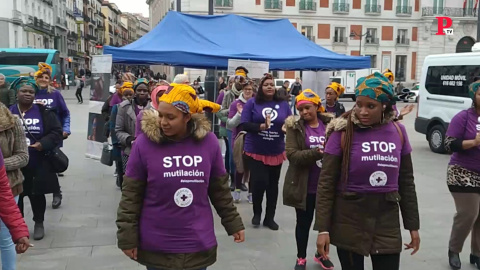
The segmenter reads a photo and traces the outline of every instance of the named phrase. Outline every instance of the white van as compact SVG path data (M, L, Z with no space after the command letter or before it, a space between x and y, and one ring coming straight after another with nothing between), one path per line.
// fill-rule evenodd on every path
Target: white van
M377 69L371 68L370 69L350 70L334 71L332 76L330 78L330 82L337 82L345 87L345 91L342 96L344 98L351 98L355 102L355 87L358 79L367 76L376 72L381 72Z
M420 133L425 134L428 142L432 151L438 153L445 153L444 143L446 131L451 120L457 113L472 106L472 100L469 98L468 89L469 84L473 82L476 76L480 76L480 53L458 53L456 54L451 54L431 55L426 57L422 69L422 73L419 86L419 100L415 125L415 130Z

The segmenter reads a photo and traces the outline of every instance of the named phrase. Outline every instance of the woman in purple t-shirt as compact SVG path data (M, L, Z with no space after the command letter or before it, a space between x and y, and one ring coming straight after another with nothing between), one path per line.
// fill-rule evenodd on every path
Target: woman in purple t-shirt
M359 80L355 89L356 103L354 109L331 122L326 131L327 141L323 158L323 168L321 172L317 190L316 219L314 229L318 231L317 250L321 256L328 259L330 242L337 247L337 253L343 269L364 269L364 256L371 256L374 270L398 270L400 266L400 253L402 249L402 238L400 228L399 212L401 212L405 229L410 230L411 242L405 245L407 249L413 249L412 255L418 251L420 243L419 232L419 217L411 154L412 149L404 126L394 121L396 116L392 106L395 102L392 86L386 77L377 72Z
M147 267L148 270L169 269L204 269L216 262L217 248L211 204L215 208L228 234L233 236L236 243L244 242L244 226L234 204L228 185L228 175L224 168L221 151L217 138L210 130L211 125L202 113L206 108L216 112L221 108L217 104L199 99L191 85L172 84L160 99L157 111L147 109L143 116L143 132L136 140L130 155L124 180L121 201L119 205L117 221L118 231L118 246L130 258Z
M287 172L284 183L283 194L283 199L284 205L294 207L296 212L296 227L295 234L297 246L297 258L294 270L302 270L306 269L306 257L309 233L311 228L315 209L316 194L319 176L321 171L326 127L333 117L329 114L322 114L326 111L322 105L320 97L311 90L305 90L296 97L296 106L300 116L300 120L295 120L295 117L291 116L286 120L286 149L287 157L290 163ZM313 259L321 265L323 269L333 269L333 265L329 260L317 255Z
M243 108L240 128L247 132L244 145L244 152L247 157L246 162L250 172L250 182L252 186L253 211L254 215L251 223L255 226L259 226L261 219L263 198L266 192L267 201L265 217L263 225L273 230L278 230L279 226L274 220L278 196L278 188L279 180L282 164L286 160L285 149L284 133L282 129L286 118L292 114L287 102L279 97L276 91L272 75L267 73L261 80L256 98L249 99Z
M472 108L461 111L451 120L446 134L445 147L447 151L453 152L447 171L447 184L455 203L456 211L451 232L449 244L449 263L453 268L460 269L461 265L459 254L462 250L464 243L470 232L472 232L471 241L471 249L470 261L480 269L480 223L478 222L480 205L480 98L480 81L476 81L469 86L469 94L472 100Z
M228 114L228 119L226 123L226 127L231 133L231 138L230 145L233 157L233 151L235 140L238 134L241 130L239 126L241 121L241 117L244 106L249 99L253 97L254 90L253 87L253 82L250 81L247 85L243 86L243 88L239 98L234 101L230 106ZM246 189L246 187L243 181L245 174L237 171L239 170L235 170L235 176L234 180L235 184L235 190L233 194L234 202L238 204L241 200L241 190L249 190L248 199L249 203L253 203L250 188ZM246 177L248 180L248 172Z

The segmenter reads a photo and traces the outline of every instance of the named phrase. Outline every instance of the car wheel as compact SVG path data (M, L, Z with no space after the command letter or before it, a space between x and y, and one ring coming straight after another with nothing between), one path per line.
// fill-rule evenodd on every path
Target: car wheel
M415 100L416 103L420 102L419 101L419 97L417 96Z
M439 153L441 154L446 153L446 150L444 145L445 137L445 128L441 125L436 125L430 129L428 133L428 140L431 151L435 153Z

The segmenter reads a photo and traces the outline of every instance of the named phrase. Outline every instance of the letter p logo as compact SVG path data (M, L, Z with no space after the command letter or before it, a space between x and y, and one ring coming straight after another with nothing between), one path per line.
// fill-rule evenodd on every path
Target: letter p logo
M437 19L438 29L436 35L445 35L445 29L446 31L448 27L449 28L453 25L453 22L451 18L449 17L436 17ZM448 30L452 30L453 29L448 29ZM444 26L444 22L445 20L445 24ZM453 31L449 31L452 32L453 34Z

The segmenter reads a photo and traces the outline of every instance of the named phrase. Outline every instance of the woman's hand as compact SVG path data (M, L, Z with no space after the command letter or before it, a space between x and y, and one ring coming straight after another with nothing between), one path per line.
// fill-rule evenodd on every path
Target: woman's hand
M317 252L323 257L327 259L329 259L329 251L330 239L329 234L319 234L317 238Z
M33 245L31 245L28 238L26 237L21 237L16 244L16 252L17 254L21 254L25 253L28 249L29 247L33 247Z
M413 111L414 105L412 104L408 105L407 105L401 109L400 114L401 118L402 117L408 114Z
M264 123L263 122L260 126L260 130L263 131L265 131L267 129L267 125Z
M405 250L413 249L411 255L414 255L419 250L420 246L420 239L419 232L417 231L410 231L411 237L411 242L408 244L405 243Z
M28 146L32 148L33 148L38 151L42 151L43 149L43 148L40 142L38 142L34 143L35 144Z
M241 103L237 103L237 112L240 114L242 114L243 110L243 105Z
M241 243L245 241L245 232L246 231L242 230L238 232L233 234L235 244L236 243Z
M287 129L285 123L282 127L282 132L285 133L287 132Z
M137 248L133 248L135 249L122 250L126 256L130 258L130 259L137 260Z
M267 114L266 118L265 119L265 123L267 128L265 129L269 129L271 125L271 114Z
M476 146L480 146L480 133L479 131L476 135L475 140L474 138L475 144Z

